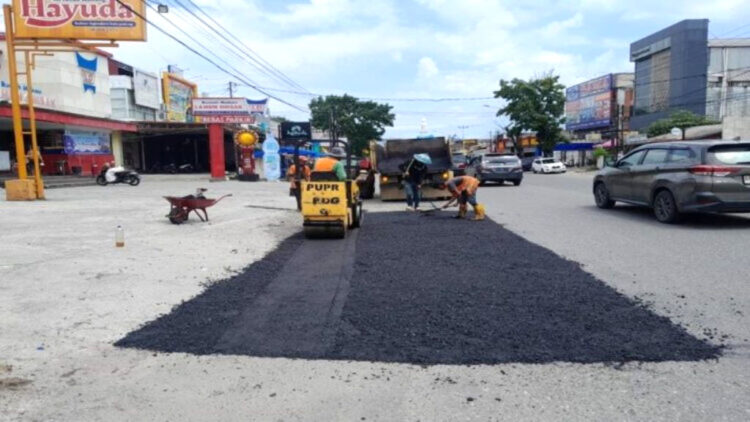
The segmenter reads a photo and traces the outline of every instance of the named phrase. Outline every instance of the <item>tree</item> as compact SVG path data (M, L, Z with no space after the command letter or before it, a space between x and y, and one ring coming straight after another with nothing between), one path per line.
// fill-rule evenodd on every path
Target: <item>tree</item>
M519 133L523 131L531 131L535 132L541 148L545 154L550 154L558 142L563 141L561 126L564 122L565 88L559 81L559 77L550 74L537 78L533 78L527 81L515 78L511 81L501 80L499 90L494 92L495 98L501 98L506 101L506 105L497 112L497 116L507 116L510 120L514 133Z
M311 121L312 127L329 131L333 140L345 136L350 143L354 154L361 154L363 150L368 148L369 141L379 139L385 131L386 127L393 126L395 115L391 113L392 107L388 104L381 104L371 101L363 101L346 94L342 96L333 96L319 97L312 100L309 106L312 116Z
M720 123L705 116L698 115L686 110L680 110L671 114L669 118L658 120L650 125L646 130L648 137L655 137L669 133L675 127L680 128L684 132L686 128L697 126L715 124Z

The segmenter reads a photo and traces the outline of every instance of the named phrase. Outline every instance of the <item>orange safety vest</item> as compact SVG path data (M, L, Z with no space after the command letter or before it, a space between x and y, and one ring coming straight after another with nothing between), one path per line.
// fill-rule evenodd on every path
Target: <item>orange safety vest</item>
M338 160L330 157L321 157L315 161L313 169L314 172L334 172L334 167L338 162Z
M296 173L296 165L292 164L288 169L287 176L290 180L291 188L297 188ZM309 182L311 171L309 166L302 164L302 175L301 179Z
M456 184L456 190L459 195L465 190L469 195L473 195L479 187L479 180L473 177L469 176L459 176L460 182Z

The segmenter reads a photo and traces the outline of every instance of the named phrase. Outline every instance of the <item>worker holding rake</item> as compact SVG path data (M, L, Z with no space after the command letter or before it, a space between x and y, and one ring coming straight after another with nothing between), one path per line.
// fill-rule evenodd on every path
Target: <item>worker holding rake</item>
M448 208L458 201L459 207L459 213L455 218L461 219L466 217L467 211L467 204L471 204L474 210L475 215L474 220L483 220L485 217L485 207L477 202L476 195L479 185L479 180L473 177L467 176L458 176L446 181L445 188L449 190L454 197L441 208Z

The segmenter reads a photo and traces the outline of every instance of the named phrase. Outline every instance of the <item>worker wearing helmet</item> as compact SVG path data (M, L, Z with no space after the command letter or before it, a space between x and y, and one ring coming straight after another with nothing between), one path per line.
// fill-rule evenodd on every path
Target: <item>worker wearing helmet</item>
M342 147L333 147L325 156L316 160L311 173L328 173L335 174L336 180L343 181L347 179L346 171L343 164L339 160L346 158L346 153Z
M472 205L475 213L474 220L483 220L485 217L485 207L477 202L476 195L479 185L479 180L473 177L467 176L458 176L446 181L445 188L449 190L454 198L442 207L446 208L456 201L459 203L459 212L456 218L465 218L467 211L467 203Z
M300 186L297 180L297 173L296 164L292 163L287 171L287 178L290 182L290 195L295 196L298 210L301 210L301 193ZM300 176L300 180L310 181L311 172L310 168L307 164L307 157L299 156L298 158L301 169Z

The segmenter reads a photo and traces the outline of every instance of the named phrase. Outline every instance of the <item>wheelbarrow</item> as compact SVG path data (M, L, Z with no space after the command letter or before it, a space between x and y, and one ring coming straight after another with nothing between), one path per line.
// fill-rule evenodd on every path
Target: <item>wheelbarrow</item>
M214 205L224 198L232 196L230 193L217 199L202 198L196 197L192 195L184 197L172 197L166 196L164 197L171 205L170 211L167 217L172 224L181 224L188 220L190 212L193 212L204 222L209 220L206 209ZM201 216L200 210L203 214Z

